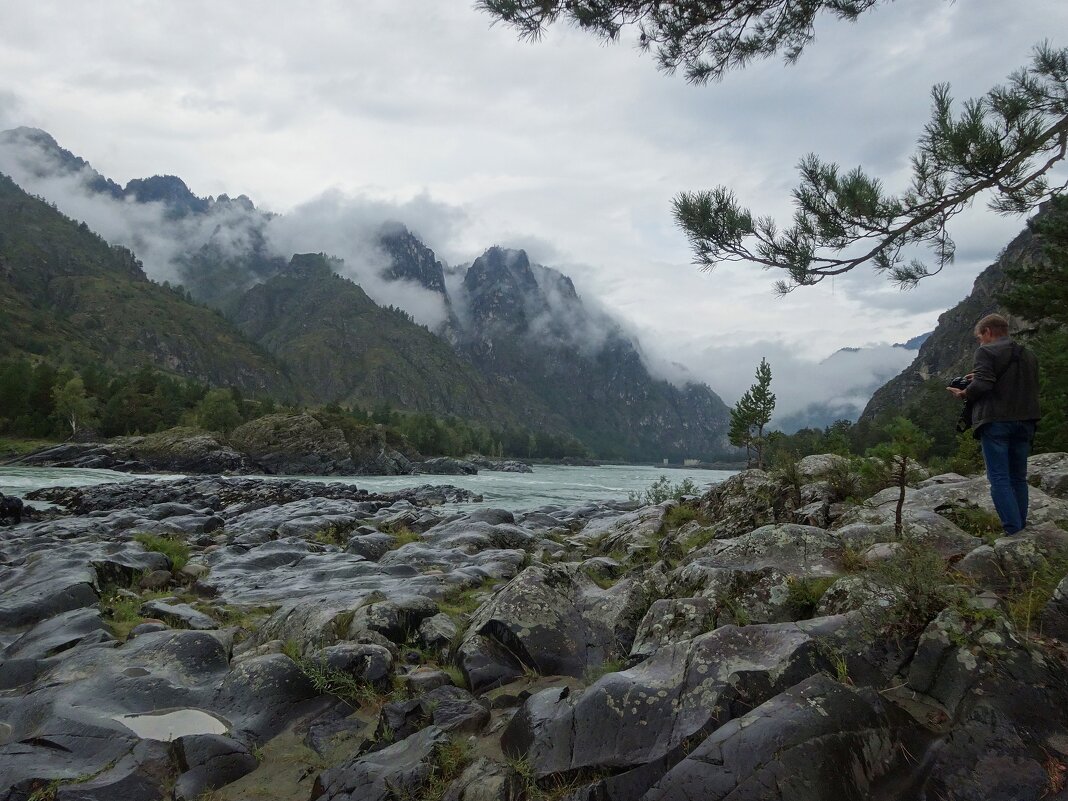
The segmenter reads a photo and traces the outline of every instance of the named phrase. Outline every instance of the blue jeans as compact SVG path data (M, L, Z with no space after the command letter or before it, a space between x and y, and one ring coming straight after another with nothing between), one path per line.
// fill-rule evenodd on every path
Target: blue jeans
M1033 421L990 422L982 427L979 433L993 503L1007 535L1015 534L1026 526L1028 509L1027 461L1035 429Z

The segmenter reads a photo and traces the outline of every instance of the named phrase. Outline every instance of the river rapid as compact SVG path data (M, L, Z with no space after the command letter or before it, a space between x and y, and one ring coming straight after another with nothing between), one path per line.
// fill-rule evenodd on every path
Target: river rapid
M736 471L667 468L641 465L579 466L533 465L534 473L511 473L484 471L472 476L412 475L390 476L266 476L262 478L299 478L314 481L354 484L371 492L384 492L427 484L451 484L484 495L483 505L512 510L529 509L547 505L572 506L591 501L627 499L632 493L642 493L661 476L666 476L673 485L690 478L702 493L711 484L723 481ZM62 468L0 467L0 493L21 496L41 487L82 486L150 478L165 480L181 477L174 475L134 475L107 470Z

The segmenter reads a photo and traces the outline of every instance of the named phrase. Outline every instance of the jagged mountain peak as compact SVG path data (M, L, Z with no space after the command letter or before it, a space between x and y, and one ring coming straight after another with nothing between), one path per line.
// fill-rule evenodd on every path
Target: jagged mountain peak
M180 177L172 175L157 175L147 178L132 179L125 186L123 194L143 203L162 202L171 214L178 216L184 216L191 213L205 213L210 207L210 201L195 195Z
M465 277L464 284L470 291L477 290L482 287L494 285L511 288L516 291L529 292L537 291L538 287L527 253L521 249L510 249L497 246L492 246L474 260Z
M389 258L391 263L382 276L388 280L403 280L412 281L447 298L447 292L444 274L444 267L433 251L428 247L404 225L398 222L391 221L382 225L378 237L379 245Z

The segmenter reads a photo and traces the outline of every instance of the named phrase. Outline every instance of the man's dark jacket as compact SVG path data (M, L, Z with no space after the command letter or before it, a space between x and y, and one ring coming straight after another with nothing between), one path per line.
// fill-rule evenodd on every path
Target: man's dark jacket
M1009 421L1036 421L1041 417L1038 402L1038 370L1037 359L1030 350L1014 343L1006 336L980 346L974 354L973 380L965 392L966 398L973 402L972 423L976 437L981 433L981 428L985 423ZM1014 347L1019 358L1013 359Z

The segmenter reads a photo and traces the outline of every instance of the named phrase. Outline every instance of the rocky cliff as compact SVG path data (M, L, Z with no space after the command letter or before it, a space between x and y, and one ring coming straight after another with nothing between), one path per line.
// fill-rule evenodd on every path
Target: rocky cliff
M570 278L554 270L531 263L525 251L493 247L475 260L465 274L461 339L457 345L480 371L528 398L536 398L597 453L616 458L709 457L727 452L726 431L728 409L706 384L689 384L681 388L651 377L636 346L613 319L584 305Z

